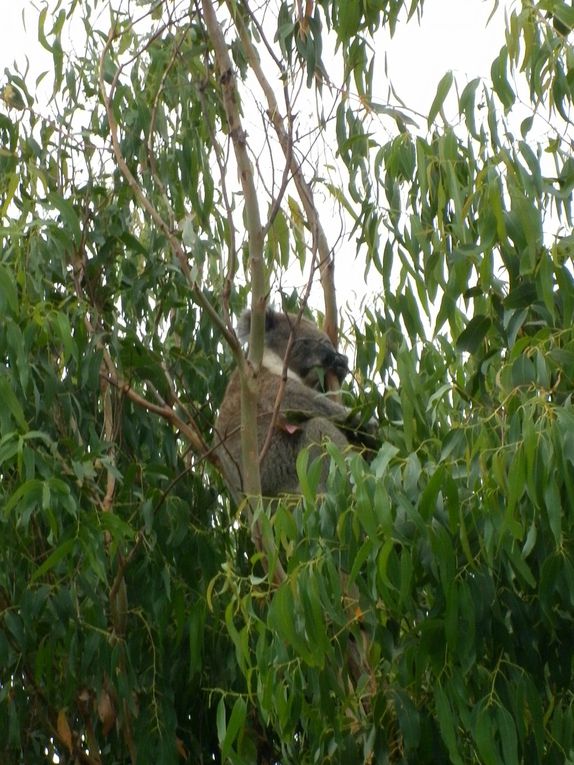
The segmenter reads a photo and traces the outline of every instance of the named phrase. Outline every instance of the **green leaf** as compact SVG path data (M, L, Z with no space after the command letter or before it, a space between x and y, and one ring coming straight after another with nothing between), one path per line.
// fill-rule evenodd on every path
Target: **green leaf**
M376 456L373 460L371 464L374 473L377 478L380 479L384 476L388 469L389 463L398 452L400 450L395 446L387 442L383 444Z
M562 34L568 34L574 27L574 8L564 2L554 2L551 4L553 17L558 20L562 24L562 28L560 30Z
M110 533L111 537L117 542L125 540L130 540L134 538L136 533L132 526L113 512L100 513L99 520L102 529Z
M455 345L458 352L467 352L471 354L475 354L486 336L492 324L491 319L484 315L480 314L473 317L469 322L467 326L458 337Z
M15 507L21 504L27 509L41 506L43 491L43 481L36 479L31 479L19 485L18 489L11 495L2 508L6 515Z
M235 701L233 707L222 742L220 738L221 752L223 758L227 757L230 753L233 744L241 732L245 723L247 711L247 706L243 697L238 697ZM219 708L218 711L218 732L223 729L219 721Z
M4 463L8 463L21 449L21 443L18 432L9 432L0 441L0 468Z
M453 765L463 765L463 761L460 755L457 743L458 739L454 717L447 695L441 685L436 684L434 688L434 697L441 736L447 747L450 759Z
M515 94L507 78L507 73L508 53L506 47L503 46L498 57L493 62L491 68L491 75L494 90L507 112L515 102Z
M18 309L18 296L16 284L12 273L4 265L0 264L0 309L4 315L8 311L14 315L17 315Z
M511 714L504 707L500 706L496 710L496 715L502 747L503 761L506 765L519 765L518 750L518 741L514 721Z
M532 360L522 353L514 362L513 361L511 379L514 387L529 386L536 382L536 370Z
M216 719L217 733L220 746L225 739L227 729L226 716L225 699L221 697L217 705Z
M475 118L475 102L477 89L481 81L480 78L475 78L466 85L461 94L459 100L459 111L464 115L467 127L472 136L478 139Z
M338 30L339 36L344 43L348 41L358 32L361 16L361 2L343 2L338 5Z
M405 748L407 752L412 752L416 751L421 738L420 719L419 713L408 694L403 689L392 689L391 692L397 714Z
M48 7L44 7L40 12L38 16L38 39L40 43L48 52L52 52L52 46L49 44L44 31L44 26L48 11Z
M473 714L473 733L481 763L485 765L500 765L501 761L495 743L494 727L487 702L483 700L477 706Z
M554 476L553 479L545 483L543 490L544 503L551 531L557 546L562 545L562 523L563 505L560 497L560 493L558 485L558 476Z
M304 576L300 578L298 590L305 617L305 633L309 643L313 646L315 666L324 666L324 658L329 649L329 643L325 623L325 618L319 595L315 571L308 576Z
M289 230L285 216L282 210L279 210L276 215L269 230L269 242L274 261L280 264L285 268L288 268L289 258Z
M274 596L269 611L269 624L274 629L292 646L297 654L310 666L321 666L323 659L323 654L316 655L309 647L304 637L300 635L295 623L296 611L293 594L290 583L288 582L281 586Z
M51 192L47 198L48 203L57 209L61 215L63 224L70 233L73 241L75 245L79 246L81 241L81 229L79 219L75 211L72 203L55 192Z
M441 79L438 85L435 97L433 101L427 118L427 122L429 129L434 122L436 117L441 109L453 83L453 75L452 71L448 71Z
M76 547L77 543L75 539L68 539L53 551L48 557L32 574L31 581L35 581L39 579L58 564L61 560L69 555Z
M6 189L2 205L0 207L0 219L4 217L5 214L8 210L20 182L20 177L18 173L12 173L8 176L8 180L5 184Z
M9 380L6 376L0 374L0 399L3 407L7 408L10 413L22 432L28 431L28 424L24 415L24 412L13 390Z
M530 588L536 588L537 584L536 580L530 568L522 556L518 547L514 544L506 550L509 560L510 560L515 571Z
M64 360L67 364L72 359L78 360L78 350L73 338L71 326L68 318L66 314L62 312L57 312L54 317L54 322L55 328L60 338L64 351Z
M513 527L514 517L516 507L521 498L524 493L526 486L526 461L523 448L519 447L515 452L511 468L508 472L508 494L506 503L505 520L510 529Z

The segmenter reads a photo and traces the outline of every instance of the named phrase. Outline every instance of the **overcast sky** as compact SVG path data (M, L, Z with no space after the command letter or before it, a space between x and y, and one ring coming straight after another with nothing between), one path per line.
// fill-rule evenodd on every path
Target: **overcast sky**
M425 0L423 18L420 25L414 20L407 25L398 25L395 37L389 41L386 51L390 78L402 99L412 108L426 114L433 99L438 81L447 70L451 69L457 74L470 78L489 75L490 64L504 42L504 34L501 9L487 27L487 20L493 5L493 0ZM5 68L11 69L15 58L24 66L24 56L28 56L35 74L50 66L51 58L37 41L36 14L31 0L2 0L2 11L0 27L0 85L5 84ZM25 12L28 29L24 30L22 22L22 12ZM511 2L500 2L501 7ZM381 56L380 67L384 63Z
M502 0L495 17L486 25L493 6L492 0L425 0L423 17L419 25L414 19L407 25L399 26L387 52L389 64L389 77L401 98L411 106L426 115L434 98L439 80L449 70L453 70L455 74L472 79L477 76L489 77L491 64L504 42L503 6L511 4Z

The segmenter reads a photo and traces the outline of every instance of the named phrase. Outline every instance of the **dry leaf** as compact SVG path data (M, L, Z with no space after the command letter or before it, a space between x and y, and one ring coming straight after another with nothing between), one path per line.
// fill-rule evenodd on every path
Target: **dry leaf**
M65 710L59 710L57 721L57 731L59 739L61 740L68 749L71 754L73 750L72 734L66 715Z
M97 706L98 715L102 725L102 731L105 737L107 736L115 724L116 718L116 713L110 694L103 688L99 696Z

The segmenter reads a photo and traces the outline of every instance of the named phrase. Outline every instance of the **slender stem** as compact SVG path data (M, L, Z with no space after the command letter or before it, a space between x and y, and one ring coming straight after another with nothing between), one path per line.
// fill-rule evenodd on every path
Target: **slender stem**
M228 9L233 18L239 32L243 50L267 100L268 116L276 132L280 145L289 164L293 179L309 222L313 238L319 257L320 277L324 295L325 307L325 319L323 328L336 347L338 339L336 295L334 281L334 259L315 204L313 192L306 180L299 164L293 155L290 131L286 129L284 119L281 115L274 91L263 70L259 55L251 40L249 32L234 3L230 0L226 0ZM243 0L243 5L251 17L247 1ZM290 110L288 105L288 115Z
M266 276L263 261L263 233L252 166L247 151L246 135L241 122L238 91L232 63L221 27L217 19L213 1L202 0L205 25L215 53L224 106L228 124L228 131L232 141L245 203L245 217L248 241L252 299L252 307L248 363L240 363L242 429L241 434L244 487L247 496L261 496L261 486L258 465L258 451L256 421L258 389L256 377L263 356L264 322L266 299Z

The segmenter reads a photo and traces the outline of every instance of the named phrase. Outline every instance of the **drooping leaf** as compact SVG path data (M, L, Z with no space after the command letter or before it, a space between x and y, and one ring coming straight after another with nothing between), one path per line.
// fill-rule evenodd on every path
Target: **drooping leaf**
M438 114L441 110L448 94L452 86L454 80L452 71L449 71L443 76L439 82L435 96L431 105L427 119L427 123L430 129Z

